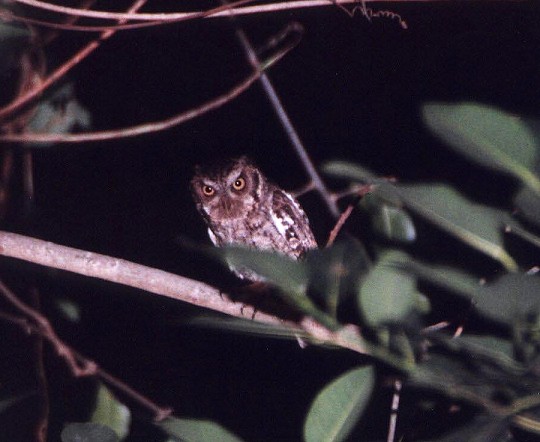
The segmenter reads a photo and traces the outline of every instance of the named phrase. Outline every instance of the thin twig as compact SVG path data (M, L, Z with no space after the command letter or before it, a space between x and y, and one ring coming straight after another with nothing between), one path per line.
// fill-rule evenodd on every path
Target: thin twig
M402 381L398 380L395 380L394 385L394 391L392 399L390 419L389 422L389 427L387 437L387 442L395 442L395 436L397 421L397 415L399 408L400 395L402 387Z
M287 47L283 48L266 62L264 68L255 70L249 76L225 93L196 107L164 120L146 123L121 129L86 133L72 134L34 133L11 133L0 135L0 141L9 142L60 143L76 143L94 141L101 141L131 137L157 132L169 129L218 108L234 99L249 88L263 74L262 70L267 69L272 66L284 57L294 47L296 43L292 41Z
M39 409L39 417L37 420L34 432L37 442L46 442L47 438L47 433L49 425L50 403L49 390L46 373L44 359L44 342L43 337L38 335L35 341L36 365L35 363L36 373L36 378L40 394ZM34 311L39 309L40 294L38 290L34 287L29 289L29 293L32 299Z
M346 209L340 216L334 227L331 231L327 242L326 247L330 247L335 241L336 237L351 214L354 208L354 205L349 205Z
M248 89L260 76L260 72L253 72L246 78L225 93L196 107L164 120L146 123L120 129L84 133L70 134L38 133L33 133L11 134L0 135L0 141L7 142L57 143L78 143L94 141L98 141L115 140L123 138L134 137L166 130L200 116L221 106L232 100Z
M150 411L155 416L154 419L159 422L172 413L172 409L161 407L129 386L100 367L93 361L87 358L60 340L56 335L52 336L46 333L39 327L33 324L23 317L20 317L0 312L0 320L2 320L16 325L23 329L26 333L33 333L46 339L56 347L60 345L65 348L73 360L77 360L80 365L89 367L93 367L93 371L83 374L86 376L94 375L100 378L107 384L117 389ZM81 372L74 372L72 369L72 374L77 377L81 376ZM42 320L46 321L44 316ZM72 368L69 362L68 366ZM37 311L36 314L41 316Z
M312 182L331 213L335 218L339 217L340 212L336 202L332 199L331 195L322 179L318 173L301 140L278 95L267 74L263 72L259 79L264 90L268 98L296 153L299 158ZM254 69L261 70L261 63L256 52L244 31L236 24L235 32L249 62ZM234 23L235 18L233 10L228 11ZM226 0L221 1L226 4Z
M38 331L39 335L47 339L55 347L56 353L64 359L75 376L87 376L95 373L93 365L80 366L73 354L69 351L69 347L62 342L55 333L48 320L37 311L23 302L0 280L0 291L3 295L5 299L9 301L16 309L30 319L28 327Z
M41 82L38 86L21 96L19 96L9 104L0 109L0 122L8 117L13 118L19 110L28 105L41 96L44 91L61 78L74 67L78 64L100 46L102 42L113 36L115 32L114 30L106 30L98 38L92 41L80 50L72 57ZM138 0L129 8L128 12L133 12L137 10L145 4L146 0ZM121 18L118 20L122 21L125 20Z

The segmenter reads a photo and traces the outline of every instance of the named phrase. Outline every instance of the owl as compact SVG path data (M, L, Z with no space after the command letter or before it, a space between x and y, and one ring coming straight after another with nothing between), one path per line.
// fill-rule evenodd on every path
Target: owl
M216 246L232 245L280 253L295 260L301 259L308 250L317 248L317 244L304 212L295 198L268 180L253 162L245 157L241 157L220 166L206 169L198 167L191 183L192 194L198 210L207 224L209 237ZM264 278L247 268L230 268L241 279L264 282Z

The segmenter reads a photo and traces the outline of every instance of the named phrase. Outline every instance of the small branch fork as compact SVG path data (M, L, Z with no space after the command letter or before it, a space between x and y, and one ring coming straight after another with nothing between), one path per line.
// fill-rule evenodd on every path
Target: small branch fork
M17 112L34 101L41 96L44 91L61 78L69 71L78 64L100 46L102 42L113 36L115 32L114 30L107 30L101 33L99 37L89 43L75 54L74 56L58 68L50 75L46 78L36 87L25 94L16 98L13 102L0 109L0 122L7 118L11 118L15 116ZM129 13L134 13L146 3L146 0L136 0L128 10ZM120 23L125 23L125 19L119 18Z
M101 141L132 137L166 130L207 113L224 105L246 91L260 76L264 74L264 70L272 66L280 60L297 45L298 40L291 42L271 56L269 60L265 62L264 67L259 66L247 77L225 93L198 106L161 121L146 123L121 129L96 132L73 134L31 133L9 133L0 135L0 142L21 142L76 143L94 141ZM36 97L38 93L34 90L18 99L4 109L6 113L8 108L17 109L25 103L26 97ZM0 110L0 120L4 111Z
M340 214L339 209L335 201L331 198L330 193L315 167L303 144L299 135L281 101L267 73L262 71L262 66L257 54L246 34L238 25L235 19L234 12L229 10L230 17L234 24L237 37L248 61L253 68L262 72L259 81L273 108L295 151L309 177L312 184L325 203L328 209L334 218L338 218ZM296 29L303 31L300 27L300 25L296 25ZM223 5L227 4L227 0L222 0Z
M161 421L167 417L172 413L172 409L160 407L149 399L142 395L120 380L101 368L93 361L87 358L69 346L59 338L48 320L36 310L24 303L0 280L0 292L4 298L12 304L23 316L12 315L4 312L0 312L0 320L11 323L18 326L26 333L40 336L48 341L54 348L56 352L67 364L74 377L97 376L111 386L122 392L129 397L153 413L155 421Z

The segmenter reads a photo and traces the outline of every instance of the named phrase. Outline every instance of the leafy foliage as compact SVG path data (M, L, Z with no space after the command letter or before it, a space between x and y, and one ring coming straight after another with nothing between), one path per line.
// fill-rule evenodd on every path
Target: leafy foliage
M374 189L359 202L353 200L357 210L370 219L374 239L367 249L354 238L345 236L331 247L311 252L304 261L293 261L277 254L232 247L205 250L226 266L250 267L277 290L287 304L335 334L346 331L350 321L361 334L363 356L354 367L326 384L313 399L305 418L303 433L305 441L346 441L365 412L378 386L376 381L390 373L404 379L406 391L437 393L436 400L449 401L456 407L472 406L471 418L459 428L447 428L447 433L432 439L440 441L500 441L529 440L540 435L540 331L540 280L538 274L524 266L508 245L511 232L519 232L520 239L536 250L540 248L540 140L523 118L479 103L426 103L420 112L424 123L448 148L487 169L495 179L501 173L516 180L518 188L508 208L495 207L472 199L461 190L447 183L392 183L361 165L337 160L324 165L324 172L345 182L348 189L357 189L359 184L370 184ZM129 437L132 413L103 385L98 385L87 421L66 423L61 434L61 441L118 441ZM25 132L65 134L91 125L90 113L78 102L74 86L66 83L47 95L28 111ZM170 441L241 441L233 432L210 420L174 417L155 424L154 431L166 434ZM32 35L26 28L1 21L0 26L0 75L17 68ZM415 247L426 237L419 219L433 226L439 241L453 240L449 247L427 262ZM470 252L498 268L496 273L478 275L462 264L462 254ZM1 398L0 414L8 413L34 396L34 391ZM464 327L466 333L454 336L443 328L429 328L431 319L441 320ZM58 306L73 323L79 322L79 311L67 302ZM439 305L466 300L467 310L457 312L444 310ZM470 334L467 327L470 317L478 322ZM47 147L51 145L26 143L25 148Z
M169 418L158 425L172 438L171 441L196 442L203 442L213 440L217 440L227 442L241 442L241 439L214 422L203 420L184 418Z
M369 366L352 370L342 375L323 388L311 405L304 427L304 437L307 442L340 441L345 440L368 403L375 381L374 370Z
M470 301L473 309L471 313L504 327L504 337L496 337L487 332L455 338L439 331L426 334L432 347L411 369L406 369L408 386L439 391L448 397L479 407L479 413L470 423L438 439L442 441L473 440L508 440L508 434L534 434L539 423L534 416L540 405L536 395L540 382L536 372L540 341L538 333L540 280L534 272L527 272L508 250L506 230L520 232L520 237L537 248L536 235L520 223L519 216L538 226L539 221L538 176L533 169L539 158L540 142L521 119L495 109L475 104L432 104L424 106L423 115L426 124L452 148L496 173L510 173L523 184L514 200L518 217L510 212L470 201L450 185L439 183L406 185L381 181L362 166L341 161L325 164L325 172L356 183L371 184L375 187L368 204L364 203L360 206L367 208L375 228L389 240L399 243L405 236L403 226L398 223L393 231L389 222L384 229L375 227L381 223L381 214L393 206L398 213L404 210L421 217L464 244L499 262L504 270L496 277L484 282L460 268L460 259L448 250L438 263L426 264L407 254L378 250L373 270L361 282L359 303L364 316L361 324L379 329L389 322L395 324L386 331L399 337L399 328L411 337L424 335L422 329L406 320L406 314L414 305L415 281L427 283L436 290L427 297L455 297ZM381 352L374 357L389 364L388 354ZM379 346L392 341L387 339L377 341ZM390 345L387 349L392 353L398 350ZM377 205L381 207L378 212L372 208ZM450 261L453 265L442 265Z

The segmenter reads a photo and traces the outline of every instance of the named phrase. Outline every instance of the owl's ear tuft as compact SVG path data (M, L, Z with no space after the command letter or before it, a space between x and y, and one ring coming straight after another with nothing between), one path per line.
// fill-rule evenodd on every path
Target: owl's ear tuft
M234 163L241 164L245 166L250 165L248 166L256 167L256 166L255 162L245 155L242 155L242 156L235 160L233 160Z

